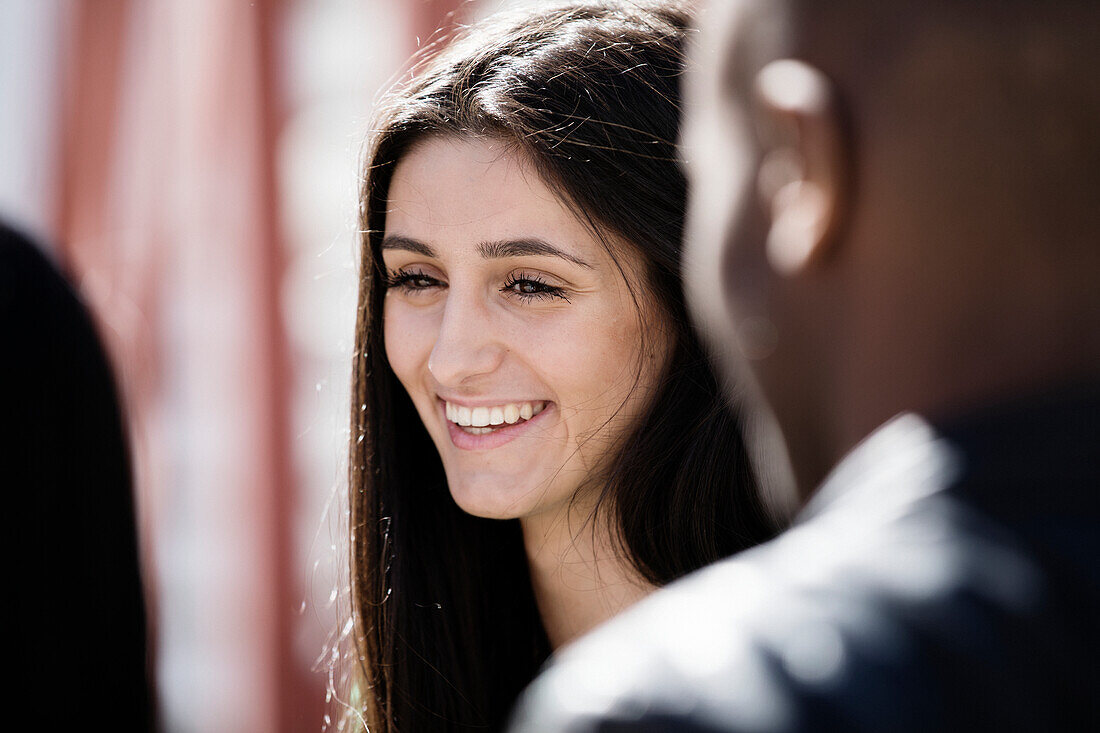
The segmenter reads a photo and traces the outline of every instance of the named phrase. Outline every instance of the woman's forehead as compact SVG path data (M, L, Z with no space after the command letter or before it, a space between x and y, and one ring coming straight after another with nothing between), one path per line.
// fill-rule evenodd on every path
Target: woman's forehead
M434 247L475 246L487 243L517 241L543 241L566 252L576 259L594 265L609 258L605 247L591 230L559 196L545 183L533 164L516 146L494 138L434 136L422 141L409 150L397 164L388 192L386 235L414 239Z

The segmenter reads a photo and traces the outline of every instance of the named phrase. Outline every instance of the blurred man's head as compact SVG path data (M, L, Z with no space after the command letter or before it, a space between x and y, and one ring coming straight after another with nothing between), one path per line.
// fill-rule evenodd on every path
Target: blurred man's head
M689 97L685 140L694 196L686 277L694 312L739 385L759 384L783 430L803 497L859 438L899 411L915 410L936 420L1016 395L1100 375L1100 55L1097 50L1100 4L1092 0L974 2L938 0L715 0L704 22Z

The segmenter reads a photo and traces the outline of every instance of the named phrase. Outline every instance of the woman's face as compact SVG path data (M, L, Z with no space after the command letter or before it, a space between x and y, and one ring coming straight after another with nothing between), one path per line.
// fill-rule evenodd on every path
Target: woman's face
M382 256L389 280L384 309L385 348L391 366L410 396L438 450L455 503L468 513L489 518L525 518L559 511L602 463L617 439L632 427L655 385L669 350L664 327L651 323L646 334L647 353L643 353L643 312L654 312L640 294L637 306L618 266L601 243L546 186L526 159L494 139L430 137L414 146L397 165L390 187ZM620 254L619 261L633 282L641 282L642 264Z

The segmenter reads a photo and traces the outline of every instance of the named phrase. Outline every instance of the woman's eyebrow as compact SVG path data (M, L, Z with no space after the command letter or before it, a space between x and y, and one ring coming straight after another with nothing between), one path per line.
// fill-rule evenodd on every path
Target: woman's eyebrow
M557 257L588 269L593 269L592 265L542 239L534 238L523 238L523 239L482 242L476 247L482 257L488 259L529 256L548 256ZM436 253L427 243L401 235L388 235L382 240L381 250L401 250L433 258L437 257Z
M430 246L418 240L399 235L389 235L384 238L381 245L381 250L402 250L428 257L435 258L436 254Z
M507 240L479 243L478 250L482 257L491 259L511 257L530 256L548 256L557 257L588 269L593 269L591 265L584 261L544 240L536 238L526 238L515 240Z

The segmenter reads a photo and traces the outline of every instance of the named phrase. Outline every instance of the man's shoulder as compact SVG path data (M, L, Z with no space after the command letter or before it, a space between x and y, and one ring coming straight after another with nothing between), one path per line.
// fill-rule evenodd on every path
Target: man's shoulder
M834 695L874 674L898 674L891 661L915 640L911 619L932 604L949 605L949 598L963 592L964 578L980 568L969 567L962 547L964 534L951 518L953 507L929 506L891 522L895 536L866 531L845 537L825 516L796 528L767 545L709 567L661 591L561 654L527 700L528 730L589 730L583 720L679 720L678 729L689 722L699 730L797 731L800 712L819 692ZM937 557L914 557L907 546L936 533ZM895 571L899 565L909 566L901 583ZM550 723L559 714L573 718L573 722Z
M1014 533L948 490L950 471L902 485L915 472L907 470L886 481L894 488L874 501L856 491L840 498L770 543L705 569L662 590L561 654L526 696L517 719L519 731L650 730L744 731L849 730L903 730L960 729L1033 729L1050 726L1049 706L1029 704L1037 698L1068 699L1069 716L1079 714L1086 694L1096 691L1095 638L1079 637L1080 609L1065 610L1051 591L1049 573ZM913 465L936 465L926 456Z

